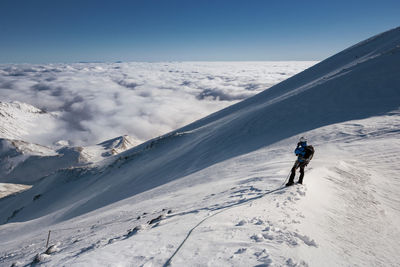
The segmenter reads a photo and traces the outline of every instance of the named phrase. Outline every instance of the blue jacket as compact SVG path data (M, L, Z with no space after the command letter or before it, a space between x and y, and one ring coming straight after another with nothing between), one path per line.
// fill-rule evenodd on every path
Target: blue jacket
M301 142L303 143L299 143L296 148L294 152L298 157L298 161L300 162L304 162L305 161L304 157L306 153L305 148L307 145L307 143L305 142Z

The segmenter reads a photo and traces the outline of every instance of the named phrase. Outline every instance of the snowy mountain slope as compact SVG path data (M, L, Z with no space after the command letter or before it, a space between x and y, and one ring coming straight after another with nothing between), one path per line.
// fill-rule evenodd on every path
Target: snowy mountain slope
M9 183L33 184L42 178L58 170L74 167L94 165L108 157L118 154L138 144L134 139L126 135L105 141L97 145L82 147L70 147L66 146L58 149L54 149L39 145L18 140L12 140L0 138L0 158L2 159L0 163L0 182Z
M397 178L399 157L396 151L400 148L399 135L399 112L395 115L378 117L327 126L307 133L318 149L316 156L306 174L307 184L268 195L244 206L239 206L217 215L201 225L185 244L184 248L174 261L178 266L190 262L206 262L211 265L236 265L241 266L256 265L262 263L281 266L396 266L400 259L395 251L399 248L400 233L399 220L400 182ZM258 191L254 189L240 192L247 197L252 197L251 193ZM247 157L257 162L256 152ZM277 162L269 162L265 164L272 169ZM252 186L261 190L265 185L255 185L253 180Z
M12 140L0 138L0 158L2 159L0 163L0 182L20 183L31 184L37 180L51 172L54 162L57 161L58 155L55 151L47 147L18 140ZM55 159L51 163L46 159Z
M275 265L282 266L336 266L341 265L364 266L395 266L400 259L397 253L400 230L399 225L400 214L398 210L400 183L393 175L399 171L398 161L400 113L331 125L305 133L318 150L306 173L305 186L294 186L268 195L269 190L277 188L281 185L294 160L290 150L297 141L295 137L281 141L271 146L222 162L173 182L75 218L51 226L53 244L60 242L58 246L60 250L45 261L45 266L162 266L173 254L194 226L206 218L190 235L171 262L172 266L204 265L233 266ZM3 256L0 260L7 266L14 262L29 263L37 252L43 252L48 228L40 227L44 220L35 220L28 223L16 223L3 225L1 235ZM162 215L158 222L148 223ZM379 161L370 154L378 155Z
M86 266L91 265L131 264L138 265L146 264L163 265L187 236L187 241L171 262L177 265L197 264L246 266L261 263L293 266L297 264L319 266L326 260L320 253L327 256L330 263L362 265L373 263L388 265L400 261L396 256L389 257L390 253L398 249L398 200L399 185L393 174L398 172L398 151L400 83L398 64L400 57L400 28L397 28L336 55L256 96L169 134L152 140L104 161L95 168L77 168L56 172L37 183L33 188L18 195L1 200L0 214L4 255L0 262L12 263L18 260L27 262L43 248L43 235L50 226L54 231L54 241L60 241L61 251L47 260L48 265ZM292 149L299 135L307 134L318 151L306 179L307 186L290 188L260 197L281 185L293 162ZM393 242L382 242L388 236L380 230L392 232ZM198 231L202 233L195 242L189 243ZM229 211L206 218L231 206ZM190 232L193 227L205 219L204 224ZM349 238L350 229L358 232ZM244 202L252 197L257 198L252 202ZM379 155L370 160L372 152Z
M18 184L0 183L0 198L2 198L25 190L30 188L31 186L28 185Z
M31 141L34 140L36 135L44 135L48 132L56 131L56 122L57 120L54 115L49 114L31 105L16 101L11 102L0 102L0 138L23 140Z
M75 205L68 213L68 217L86 212L150 189L232 157L247 153L302 132L337 122L368 117L374 115L383 114L397 108L400 102L399 87L400 82L399 67L400 54L398 49L400 42L400 29L397 28L349 50L346 50L279 84L250 99L246 100L172 133L146 143L122 154L115 162L93 178L80 180L84 185L95 179L97 185L90 187L95 193L79 207L69 191L64 197L57 192L58 199ZM56 175L50 177L29 194L34 194L33 191L44 191L59 186L60 178ZM87 194L79 189L82 185L78 185L77 199L87 199ZM112 183L108 182L109 172L114 176L122 177ZM58 210L58 206L54 201L45 205L53 206L50 211ZM61 177L67 175L61 171ZM21 218L33 218L29 215ZM26 212L21 212L21 217Z

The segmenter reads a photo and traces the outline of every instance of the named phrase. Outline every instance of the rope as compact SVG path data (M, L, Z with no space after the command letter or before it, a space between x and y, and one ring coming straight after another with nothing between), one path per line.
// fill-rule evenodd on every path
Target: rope
M289 172L289 173L284 181L281 186L282 188L285 184L286 185L287 182L289 177L291 174L291 172Z
M275 189L269 191L259 196L249 199L246 201L241 202L235 205L230 206L209 216L208 216L195 225L188 233L185 238L177 248L170 258L167 260L163 266L164 267L170 266L171 262L174 257L179 251L190 236L193 231L204 222L210 218L211 218L217 215L230 209L235 208L254 201L274 192L275 192L283 189L287 187L285 185L290 175L290 173L289 173L286 178L282 184L282 185Z

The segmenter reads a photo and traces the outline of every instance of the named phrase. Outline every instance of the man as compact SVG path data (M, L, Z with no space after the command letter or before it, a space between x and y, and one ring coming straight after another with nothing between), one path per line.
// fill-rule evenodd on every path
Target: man
M294 152L298 157L294 165L291 170L291 174L288 183L285 185L288 186L293 185L295 176L296 169L300 168L300 176L298 181L299 185L303 183L304 172L304 168L305 168L312 158L314 153L314 149L311 145L307 145L307 141L305 137L301 137Z

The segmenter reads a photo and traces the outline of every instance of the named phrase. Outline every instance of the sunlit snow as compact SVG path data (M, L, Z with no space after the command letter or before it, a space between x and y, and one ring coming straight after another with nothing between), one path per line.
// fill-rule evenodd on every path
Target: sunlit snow
M116 75L125 64L61 66L77 74L64 77L72 84L81 84L89 90L71 89L68 94L59 93L54 87L38 86L41 75L34 81L35 71L19 71L22 66L2 68L2 80L15 79L15 96L8 99L21 101L10 105L11 109L25 102L44 110L43 103L53 99L54 107L46 107L52 117L56 112L64 123L62 130L73 129L71 142L81 134L83 142L108 136L103 132L123 121L128 120L130 112L139 125L143 118L162 132L182 123L192 113L183 114L184 107L193 107L199 114L215 103L230 104L246 99L194 122L138 145L133 140L118 133L114 138L91 146L62 147L50 147L4 139L0 150L6 163L2 169L5 174L10 169L20 177L34 178L33 166L43 167L44 174L31 181L33 186L26 191L0 199L0 265L12 266L152 266L397 266L400 261L400 182L399 178L400 146L400 27L359 43L252 97L245 98L269 86L267 80L262 80L263 63L250 63L251 71L242 73L236 63L216 63L211 67L206 63L143 64L148 70L142 85L137 65L134 79ZM300 136L306 136L315 149L314 158L307 167L303 185L283 186L296 158L293 151ZM118 108L116 100L132 104L124 118L122 108L118 116L109 122L105 118ZM150 108L136 109L135 100L149 100ZM109 71L116 78L108 95L101 84L110 84ZM73 101L63 110L59 104L78 95L85 100ZM45 140L67 139L66 131ZM169 114L175 114L163 129L158 122L167 120ZM263 84L252 91L242 85ZM48 113L29 112L32 119ZM151 113L157 105L161 107L160 115ZM30 78L18 81L18 77L27 73ZM152 83L145 83L149 78L155 67ZM133 131L134 138L148 138ZM172 71L182 71L178 79ZM60 165L75 162L70 168ZM193 77L184 84L186 75ZM83 114L98 114L86 118Z

